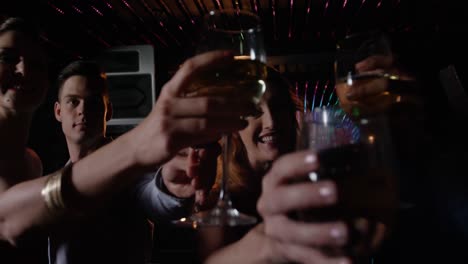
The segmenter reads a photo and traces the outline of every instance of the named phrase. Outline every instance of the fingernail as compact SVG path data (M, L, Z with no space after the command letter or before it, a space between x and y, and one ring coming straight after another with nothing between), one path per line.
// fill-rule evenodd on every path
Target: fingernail
M305 163L314 163L318 160L317 159L316 155L312 154L308 154L307 156L306 154L305 160L304 158Z
M351 264L351 261L348 259L340 259L342 260L338 260L337 264Z
M343 232L339 229L341 228L335 228L337 227L333 228L330 231L330 236L334 238L339 238L343 236Z
M322 184L322 186L320 186L318 190L319 194L322 198L322 201L328 204L334 204L337 202L337 198L335 194L335 188L329 184L328 183L326 184Z
M319 188L319 194L323 197L328 197L332 195L333 193L333 189L329 186L323 186Z
M334 239L338 244L342 244L346 243L346 232L344 228L342 227L336 226L331 229L329 235L330 233L330 237Z

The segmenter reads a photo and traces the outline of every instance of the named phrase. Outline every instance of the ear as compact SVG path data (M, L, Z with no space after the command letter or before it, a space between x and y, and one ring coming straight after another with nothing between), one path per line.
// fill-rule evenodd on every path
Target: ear
M112 103L110 102L108 102L107 106L107 110L105 118L107 122L108 121L112 118L113 110Z
M60 122L62 121L61 118L61 106L59 102L55 102L54 107L54 112L56 120Z

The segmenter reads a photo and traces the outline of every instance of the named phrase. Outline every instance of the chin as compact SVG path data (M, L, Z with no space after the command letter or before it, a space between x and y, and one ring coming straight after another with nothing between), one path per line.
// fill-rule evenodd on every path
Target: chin
M279 151L275 151L273 152L265 153L264 158L266 159L263 161L271 161L277 159L280 155Z

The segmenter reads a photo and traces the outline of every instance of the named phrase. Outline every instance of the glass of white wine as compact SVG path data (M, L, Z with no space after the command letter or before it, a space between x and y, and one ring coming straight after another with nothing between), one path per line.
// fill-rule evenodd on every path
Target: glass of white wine
M423 87L409 71L412 67L405 55L402 48L406 40L406 36L396 32L387 32L379 30L373 30L350 34L337 42L335 65L335 72L336 92L339 98L340 105L353 120L358 121L362 119L367 120L384 119L387 124L394 150L395 159L400 185L400 203L403 208L410 208L415 203L412 184L414 171L420 171L419 166L424 166L424 152L425 147L424 136L426 123Z
M198 44L196 54L216 50L230 50L234 56L234 60L230 63L225 63L203 71L197 75L190 88L186 90L185 96L196 96L217 95L225 97L233 97L258 103L266 89L265 80L267 76L266 59L266 53L264 45L260 18L255 14L248 11L229 9L224 9L209 12L204 18L202 37ZM211 210L194 213L187 219L178 220L178 224L186 222L196 228L200 226L227 226L250 225L258 221L255 217L241 213L234 207L230 198L227 186L227 181L229 169L229 141L231 135L227 134L223 136L223 160L222 177L219 196L215 207Z
M341 107L349 114L356 116L366 115L383 112L391 106L401 103L413 101L414 103L416 88L413 79L400 74L400 71L394 66L397 64L395 55L392 49L392 43L388 34L382 31L376 30L351 34L346 36L337 43L336 57L334 66L335 73L336 91L339 97Z

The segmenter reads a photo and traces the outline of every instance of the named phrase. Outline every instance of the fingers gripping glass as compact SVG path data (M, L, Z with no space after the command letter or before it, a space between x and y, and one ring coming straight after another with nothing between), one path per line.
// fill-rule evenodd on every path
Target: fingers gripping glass
M186 96L195 96L214 95L238 98L242 100L258 103L266 89L264 81L267 73L266 62L266 57L259 17L252 13L246 11L225 9L221 11L212 11L205 16L202 38L197 47L197 53L201 53L216 50L229 50L233 52L234 60L230 63L224 63L200 73L186 92ZM223 138L223 165L219 196L216 205L212 210L194 213L189 217L176 221L176 224L187 223L196 228L200 226L226 226L249 225L256 223L256 218L239 212L233 205L227 187L227 181L229 170L230 134L225 134Z

